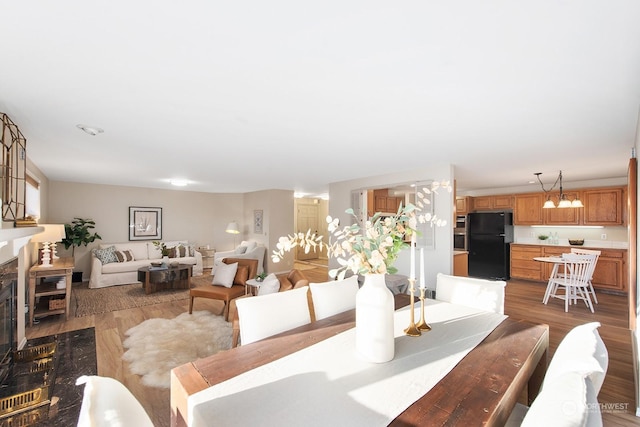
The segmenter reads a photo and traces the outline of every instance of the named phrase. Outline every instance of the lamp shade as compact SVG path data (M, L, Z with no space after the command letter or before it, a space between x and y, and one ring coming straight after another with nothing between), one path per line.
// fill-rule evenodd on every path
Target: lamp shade
M65 238L66 236L64 224L39 224L39 226L44 227L44 231L35 235L31 237L31 242L49 242L51 243L58 242Z
M230 222L227 226L225 231L228 233L233 234L238 234L240 233L238 225L236 222Z

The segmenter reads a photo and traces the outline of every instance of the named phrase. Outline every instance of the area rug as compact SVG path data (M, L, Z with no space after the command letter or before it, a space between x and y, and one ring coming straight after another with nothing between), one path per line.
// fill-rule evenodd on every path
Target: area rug
M128 362L131 372L142 376L142 384L149 386L163 388L170 388L170 372L172 368L216 353L231 348L232 327L230 323L225 321L223 317L215 315L207 311L196 311L192 314L184 313L172 319L155 318L147 320L127 331L127 337L122 345L128 350L123 354L123 359Z
M140 283L125 285L110 286L105 288L91 289L88 288L88 283L83 283L80 285L73 284L72 295L72 304L75 304L76 311L75 312L76 317L80 317L139 307L167 302L183 300L189 298L189 291L184 289L178 290L165 290L146 295Z

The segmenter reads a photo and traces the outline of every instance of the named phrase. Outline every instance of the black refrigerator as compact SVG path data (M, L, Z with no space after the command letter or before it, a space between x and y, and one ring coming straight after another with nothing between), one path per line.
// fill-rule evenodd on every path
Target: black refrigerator
M477 212L468 214L467 224L468 228L468 270L469 276L489 279L506 280L510 279L510 244L513 240L512 212Z

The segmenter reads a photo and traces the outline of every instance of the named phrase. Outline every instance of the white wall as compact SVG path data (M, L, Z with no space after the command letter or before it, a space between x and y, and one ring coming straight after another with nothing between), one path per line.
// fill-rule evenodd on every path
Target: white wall
M344 212L351 206L351 192L358 189L391 186L406 183L412 183L433 180L449 180L453 185L453 167L449 164L441 164L439 165L426 165L422 169L410 171L403 171L392 174L340 182L330 184L329 214L335 218L339 218L342 225L351 224L351 217ZM429 288L435 289L435 279L438 272L452 274L452 243L451 220L453 216L453 192L440 191L435 197L434 204L434 211L437 216L448 221L447 226L435 229L435 249L425 249L425 279ZM408 276L410 267L409 251L407 248L399 257L395 265L400 273ZM330 259L330 267L334 269L338 266L334 259Z
M91 218L96 222L95 230L103 239L89 246L76 249L76 269L83 272L83 278L87 281L90 273L90 257L89 250L101 243L125 242L129 240L129 206L162 207L162 240L186 240L199 246L208 244L219 250L229 250L233 248L234 236L224 231L226 225L235 219L243 230L246 227L244 223L244 198L242 194L227 194L164 190L157 189L51 181L48 195L49 199L47 221L51 223L70 223L74 217ZM60 254L65 254L63 246Z
M278 263L274 263L271 259L271 253L277 243L280 236L285 236L293 232L294 228L294 192L289 190L269 190L265 191L248 193L244 194L244 204L245 214L244 221L246 225L244 235L249 239L253 239L262 243L267 247L267 251L264 262L266 272L270 273L272 272L276 273L288 271L293 268L293 258L288 258ZM255 210L263 210L263 234L254 234L253 218Z

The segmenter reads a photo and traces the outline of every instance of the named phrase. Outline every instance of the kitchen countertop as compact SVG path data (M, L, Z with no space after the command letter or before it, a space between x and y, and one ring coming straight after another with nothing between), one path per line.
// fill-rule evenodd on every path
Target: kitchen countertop
M559 244L552 244L545 241L538 240L537 238L519 239L512 243L517 244L543 246L555 246L566 247L602 249L610 248L615 249L628 249L628 242L595 240L585 240L584 245L571 245L568 243L568 239L559 239Z
M459 255L469 254L468 253L468 251L456 250L454 250L453 253L454 256Z

